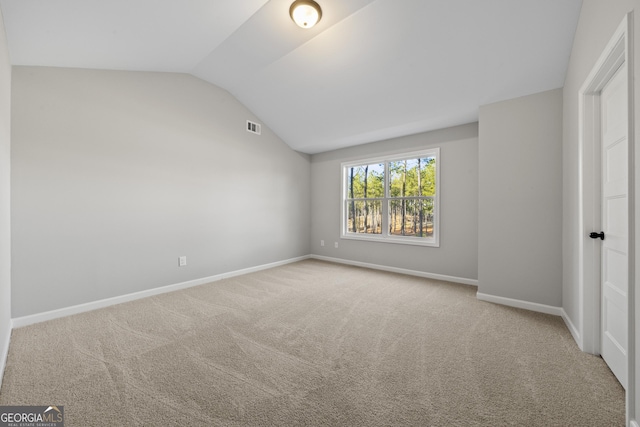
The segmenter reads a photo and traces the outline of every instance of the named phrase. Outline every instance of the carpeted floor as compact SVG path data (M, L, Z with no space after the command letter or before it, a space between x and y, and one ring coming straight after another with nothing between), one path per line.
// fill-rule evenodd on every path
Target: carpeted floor
M477 301L473 287L309 260L302 262L14 330L0 398L0 405L64 405L67 426L502 426L624 426L624 391L600 358L580 352L560 318Z

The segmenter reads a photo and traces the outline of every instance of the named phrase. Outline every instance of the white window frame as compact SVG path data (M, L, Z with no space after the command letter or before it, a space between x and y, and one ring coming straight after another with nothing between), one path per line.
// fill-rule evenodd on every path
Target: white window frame
M440 228L441 224L440 215L440 171L441 167L440 148L436 147L419 151L365 158L341 163L341 191L340 216L341 238L346 239L412 245L432 247L440 247ZM389 202L393 199L390 195L389 186L389 162L414 159L434 156L436 164L435 177L434 216L433 224L434 228L433 237L427 238L408 236L397 236L389 234ZM383 198L377 198L382 200L382 234L374 234L355 233L347 231L348 169L352 167L380 163L384 164L384 183L385 193ZM431 196L422 196L426 198Z

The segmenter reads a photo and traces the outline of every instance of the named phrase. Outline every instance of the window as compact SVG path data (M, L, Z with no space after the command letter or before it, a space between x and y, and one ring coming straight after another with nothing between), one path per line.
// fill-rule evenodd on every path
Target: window
M364 160L342 164L342 205L341 238L356 239L439 247L439 147L424 151Z

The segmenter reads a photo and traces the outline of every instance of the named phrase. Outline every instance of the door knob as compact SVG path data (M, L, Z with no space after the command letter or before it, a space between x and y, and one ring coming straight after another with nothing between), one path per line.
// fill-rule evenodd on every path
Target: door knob
M602 240L604 240L605 236L603 231L599 232L601 233L591 232L589 235L590 238L595 239L599 238Z

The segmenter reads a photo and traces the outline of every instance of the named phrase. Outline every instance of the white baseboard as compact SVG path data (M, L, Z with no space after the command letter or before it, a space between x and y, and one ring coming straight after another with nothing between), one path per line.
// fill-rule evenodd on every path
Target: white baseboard
M10 339L12 330L12 323L10 320L8 327L8 331L6 331L6 338L4 342L0 343L0 387L1 387L6 366L9 350Z
M126 302L197 286L229 278L272 268L304 260L309 258L309 255L285 260L216 275L175 284L132 293L73 306L16 318L12 319L13 324L13 328L17 328L72 315L94 310Z
M524 309L537 312L559 316L562 316L563 311L561 307L552 306L514 299L491 295L478 292L477 295L478 300L489 302L512 307Z
M571 320L567 314L564 309L562 309L561 316L570 332L572 336L576 342L580 350L583 351L583 346L581 337L580 333Z
M457 283L475 286L478 287L478 281L474 279L463 278L432 273L393 267L356 261L348 260L317 255L310 255L309 258L314 259L337 263L361 267L385 271L420 277Z

